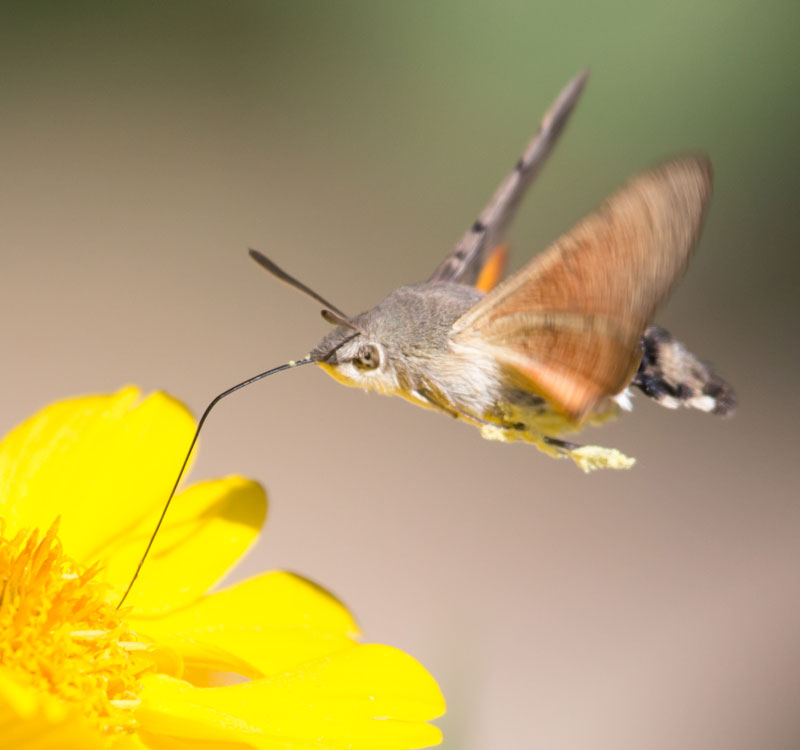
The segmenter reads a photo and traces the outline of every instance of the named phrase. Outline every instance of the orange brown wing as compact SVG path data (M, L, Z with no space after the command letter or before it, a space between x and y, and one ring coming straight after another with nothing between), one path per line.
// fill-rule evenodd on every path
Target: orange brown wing
M515 275L499 285L453 325L454 340L490 348L494 357L520 382L547 397L569 417L578 420L602 399L622 390L634 373L640 358L639 339L652 316L682 274L698 238L711 194L712 176L711 164L705 156L682 157L637 176Z

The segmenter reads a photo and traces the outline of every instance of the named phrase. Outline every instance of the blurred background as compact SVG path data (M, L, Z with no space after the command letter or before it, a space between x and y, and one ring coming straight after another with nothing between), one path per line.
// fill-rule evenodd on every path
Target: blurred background
M267 486L271 510L264 536L235 576L270 568L294 569L331 589L356 613L367 640L393 643L419 658L437 678L450 704L442 726L446 749L528 748L789 750L800 746L800 530L798 447L798 92L800 5L788 1L682 0L669 3L591 2L140 2L0 3L0 328L4 350L0 424L4 431L51 399L128 384L169 390L198 413L217 392L257 372L305 354L328 329L315 304L276 282L246 258L246 247L257 247L351 314L372 306L397 285L425 279L472 220L516 158L557 91L583 66L592 66L590 83L565 135L524 205L512 234L515 268L570 226L629 175L678 151L706 149L715 165L717 191L694 265L658 320L724 373L738 388L741 405L732 421L661 409L639 398L633 414L582 438L637 456L634 471L583 476L570 462L550 460L530 446L485 443L476 430L401 402L344 388L313 367L280 376L226 400L209 422L192 478L242 472Z

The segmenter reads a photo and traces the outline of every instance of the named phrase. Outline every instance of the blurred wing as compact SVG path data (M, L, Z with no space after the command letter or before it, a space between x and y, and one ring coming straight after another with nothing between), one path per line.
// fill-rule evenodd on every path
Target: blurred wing
M507 244L502 244L494 248L481 268L474 285L479 290L485 294L492 290L501 280L506 269L509 253Z
M450 281L474 285L492 250L500 243L521 199L555 144L566 123L585 84L589 70L580 73L564 88L557 99L545 115L539 128L513 170L504 180L478 218L458 242L453 251L439 266L429 281Z
M510 277L454 323L453 340L488 346L494 355L522 384L544 395L572 419L579 419L603 398L621 392L635 372L640 356L639 340L645 328L682 273L699 236L711 193L712 171L707 157L682 157L634 178L514 276Z

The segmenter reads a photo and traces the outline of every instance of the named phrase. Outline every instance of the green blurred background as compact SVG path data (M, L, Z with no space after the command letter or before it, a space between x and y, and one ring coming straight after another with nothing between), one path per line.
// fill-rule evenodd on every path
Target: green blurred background
M716 194L700 248L687 277L658 320L731 378L742 404L733 421L666 411L638 400L635 413L584 438L638 456L634 471L583 476L569 463L549 460L529 446L487 444L471 429L392 400L344 389L310 367L272 380L226 401L209 422L194 477L239 472L262 480L270 490L270 519L262 542L236 575L271 567L295 569L334 590L359 617L368 640L390 642L420 658L438 679L449 701L444 748L776 749L800 747L800 510L798 506L798 113L800 3L703 0L672 2L194 2L0 2L0 322L5 353L0 401L3 430L55 397L135 384L172 391L199 412L213 395L236 381L307 352L327 330L314 304L274 282L245 257L248 245L259 248L349 312L364 310L401 283L424 279L472 220L519 153L560 86L587 64L593 75L569 129L522 210L514 230L515 268L560 233L630 174L678 151L706 149L716 165Z

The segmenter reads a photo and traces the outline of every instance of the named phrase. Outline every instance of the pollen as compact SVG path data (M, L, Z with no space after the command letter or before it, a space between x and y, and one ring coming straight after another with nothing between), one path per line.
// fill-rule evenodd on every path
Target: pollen
M69 705L74 705L97 729L110 736L130 733L136 729L134 711L138 703L139 679L154 668L154 659L147 645L129 631L111 601L108 587L97 579L99 566L83 568L65 554L57 537L58 521L43 535L36 531L21 531L8 540L5 535L5 525L0 518L0 665L10 670L19 682L52 695Z

